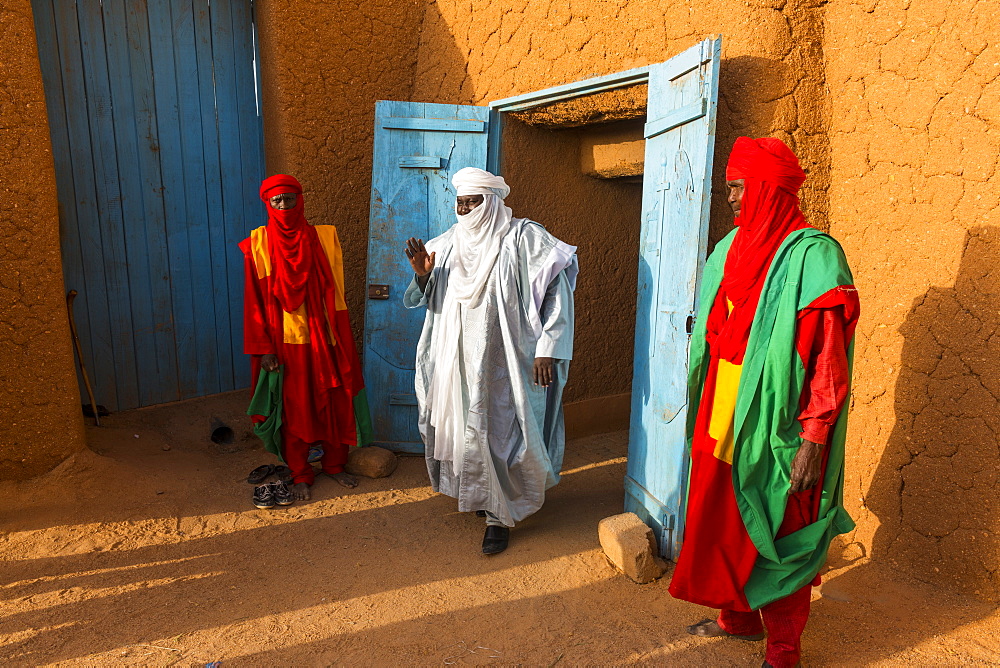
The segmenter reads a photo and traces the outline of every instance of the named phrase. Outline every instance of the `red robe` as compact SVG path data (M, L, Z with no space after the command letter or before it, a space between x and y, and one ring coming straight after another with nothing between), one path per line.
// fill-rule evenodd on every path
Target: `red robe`
M275 248L267 240L267 226L256 229L239 245L245 256L244 350L251 358L254 388L260 372L260 355L275 354L284 370L282 405L282 447L284 458L292 470L294 482L313 482L313 471L307 460L309 445L321 444L324 448L323 470L328 473L342 472L347 455L347 447L357 443L353 405L353 399L363 387L360 365L343 295L343 267L339 240L335 226L313 226L328 263L333 286L320 299L326 317L321 319L310 317L307 300L291 314L283 311L276 293L272 257Z

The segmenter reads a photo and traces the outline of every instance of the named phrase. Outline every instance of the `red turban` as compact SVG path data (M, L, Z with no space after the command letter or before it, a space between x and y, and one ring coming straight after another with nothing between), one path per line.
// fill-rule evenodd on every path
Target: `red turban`
M299 308L305 300L307 287L317 255L323 255L315 230L309 225L304 216L304 203L301 184L291 175L278 174L264 180L260 189L260 197L265 203L268 213L267 235L271 262L274 269L274 292L283 310L290 313ZM274 195L293 192L298 196L294 207L282 210L274 209L267 200Z
M761 292L773 257L787 236L795 230L809 227L800 209L797 193L806 177L795 155L781 140L773 138L754 139L742 136L736 140L726 170L726 180L744 179L744 188L739 213L734 222L739 228L728 253L720 292L732 305L732 311L712 344L725 360L741 364Z
M767 182L795 195L806 178L797 158L784 142L775 138L763 138L755 140L747 137L739 137L736 141L726 169L726 179L731 180L751 178Z

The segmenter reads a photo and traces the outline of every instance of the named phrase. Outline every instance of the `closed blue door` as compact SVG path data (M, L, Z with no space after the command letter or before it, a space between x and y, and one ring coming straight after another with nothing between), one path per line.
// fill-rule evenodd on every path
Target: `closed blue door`
M676 558L682 539L685 490L688 464L685 439L689 335L707 246L721 39L706 40L668 61L649 68L645 158L634 367L629 451L626 482L626 509L635 512L655 530L663 555Z
M265 215L256 191L264 172L261 123L255 73L257 63L251 0L80 0L32 0L44 82L59 196L62 255L66 289L79 292L74 309L84 354L98 402L116 411L211 394L249 386L249 372L242 351L242 257L236 245Z
M403 251L405 240L413 236L426 241L443 233L455 222L454 193L449 182L455 171L465 167L486 168L489 109L481 107L386 101L376 103L367 282L368 296L365 314L364 371L373 422L374 442L403 452L422 452L423 447L418 429L415 389L415 352L425 313L420 309L408 310L402 306L402 296L413 275Z

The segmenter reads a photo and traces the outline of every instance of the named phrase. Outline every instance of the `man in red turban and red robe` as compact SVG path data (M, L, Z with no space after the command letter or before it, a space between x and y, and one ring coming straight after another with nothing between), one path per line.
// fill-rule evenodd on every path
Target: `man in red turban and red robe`
M705 265L699 313L690 348L688 437L691 465L685 537L669 590L674 597L722 610L718 616L687 627L690 634L704 637L725 636L749 640L767 639L764 667L789 668L800 663L800 637L808 618L811 594L832 538L855 526L843 507L844 445L854 332L859 312L858 296L842 249L834 239L807 225L796 196L806 176L793 152L779 139L737 139L725 173L737 228L718 244Z
M345 487L355 487L358 481L344 471L350 446L358 444L353 400L364 388L359 360L350 326L345 299L342 255L337 229L331 225L311 226L304 217L302 187L294 177L281 174L265 179L259 193L268 210L268 222L239 244L245 256L245 286L244 325L245 353L251 355L254 388L262 370L273 372L282 369L281 398L281 455L292 472L292 494L299 499L308 500L315 473L309 461L309 449L314 446L322 447L321 470Z

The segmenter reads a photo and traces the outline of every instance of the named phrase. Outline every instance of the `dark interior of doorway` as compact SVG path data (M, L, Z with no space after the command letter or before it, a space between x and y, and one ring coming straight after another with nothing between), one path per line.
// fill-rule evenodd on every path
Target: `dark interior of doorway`
M516 216L535 219L561 240L578 247L580 271L576 293L576 329L574 356L564 400L567 406L567 430L581 434L628 429L634 346L638 249L641 222L643 125L645 121L646 89L643 85L580 98L524 112L505 113L503 120L502 172L513 190L507 201Z

